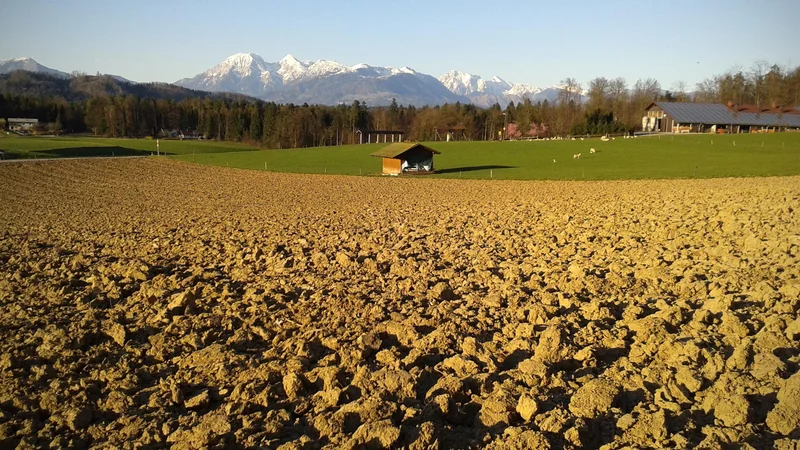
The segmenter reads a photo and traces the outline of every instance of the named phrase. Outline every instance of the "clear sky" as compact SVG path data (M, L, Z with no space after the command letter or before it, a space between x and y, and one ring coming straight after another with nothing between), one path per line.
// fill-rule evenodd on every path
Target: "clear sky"
M547 86L571 76L584 84L596 76L625 77L631 85L639 78L655 77L667 90L679 79L690 85L738 65L748 69L757 59L794 67L800 64L800 0L714 0L628 1L606 0L511 1L382 1L340 0L312 1L227 0L124 1L110 0L28 0L3 2L0 15L0 60L26 56L56 70L117 74L136 81L173 81L198 74L237 52L255 52L268 61L277 61L289 52L301 60L332 59L351 66L358 63L395 67L408 66L437 77L451 69L477 74L487 79L497 75L511 82Z

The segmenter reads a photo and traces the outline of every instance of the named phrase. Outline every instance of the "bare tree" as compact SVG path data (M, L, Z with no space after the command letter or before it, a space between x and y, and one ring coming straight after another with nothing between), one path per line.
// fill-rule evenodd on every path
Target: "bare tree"
M589 82L588 91L588 109L592 110L599 109L604 110L608 109L609 96L611 89L611 82L603 77L597 77Z
M557 119L558 117L556 132L563 135L570 133L579 109L580 109L581 84L576 79L567 77L561 81L562 86L558 94L558 102L559 100Z
M695 85L695 101L708 103L709 102L715 102L720 101L719 88L717 80L712 78L708 78Z
M770 68L768 63L763 60L759 60L752 65L749 74L749 81L751 85L753 99L756 105L761 105L761 103L764 99L765 83L765 78Z
M775 63L764 76L764 92L766 102L773 104L785 104L788 92L787 71Z
M673 84L672 88L678 101L683 102L687 101L688 97L687 89L688 85L686 81L680 80Z
M612 111L614 111L616 120L623 123L628 124L628 115L626 106L628 99L628 89L626 80L620 76L610 81L609 93Z

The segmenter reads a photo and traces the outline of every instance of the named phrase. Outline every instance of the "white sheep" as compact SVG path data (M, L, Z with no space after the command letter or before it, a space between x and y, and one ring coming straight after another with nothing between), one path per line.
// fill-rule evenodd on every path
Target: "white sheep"
M593 154L596 152L595 148L590 148L590 153Z
M573 157L575 159L580 159L581 155L581 153L577 153L579 154L574 154Z

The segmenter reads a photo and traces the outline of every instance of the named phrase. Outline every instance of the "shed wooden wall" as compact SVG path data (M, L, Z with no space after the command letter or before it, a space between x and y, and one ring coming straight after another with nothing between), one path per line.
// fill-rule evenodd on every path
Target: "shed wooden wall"
M383 167L381 171L385 174L401 174L401 163L402 163L400 159L386 158L382 158L383 163L382 164Z

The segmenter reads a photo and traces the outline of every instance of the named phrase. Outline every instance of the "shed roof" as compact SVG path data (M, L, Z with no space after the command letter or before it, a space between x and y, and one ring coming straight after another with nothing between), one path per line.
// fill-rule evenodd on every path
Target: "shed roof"
M440 152L419 143L395 143L384 147L373 153L370 156L386 158L395 158L410 150L420 147L424 150L429 151L435 154L440 154Z
M647 109L657 106L677 122L682 123L723 124L753 126L777 126L800 127L800 115L792 113L752 112L740 111L735 111L723 104L666 102L658 102L650 105Z

